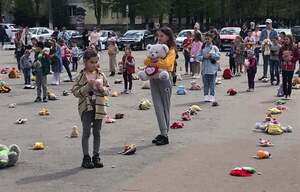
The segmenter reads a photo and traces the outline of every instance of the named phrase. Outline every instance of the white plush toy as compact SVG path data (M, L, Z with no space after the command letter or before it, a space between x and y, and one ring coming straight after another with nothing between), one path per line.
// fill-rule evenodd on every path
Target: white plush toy
M138 76L142 81L146 81L150 79L155 79L166 80L170 79L169 74L166 70L160 69L158 67L148 66L142 70L138 72ZM150 45L150 43L147 47L148 56L151 60L152 63L155 63L159 60L157 59L162 59L166 57L169 50L168 46L164 44L158 44Z

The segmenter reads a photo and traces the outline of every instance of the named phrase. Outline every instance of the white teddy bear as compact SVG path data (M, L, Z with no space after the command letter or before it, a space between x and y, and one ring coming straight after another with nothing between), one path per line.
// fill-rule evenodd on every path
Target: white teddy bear
M138 76L142 81L146 81L150 79L154 79L167 80L169 79L169 73L165 70L157 68L159 67L148 66L142 70L138 72ZM169 50L168 46L164 44L158 44L150 45L151 44L147 45L147 50L148 54L147 55L151 60L152 63L157 63L158 59L162 59L166 57Z

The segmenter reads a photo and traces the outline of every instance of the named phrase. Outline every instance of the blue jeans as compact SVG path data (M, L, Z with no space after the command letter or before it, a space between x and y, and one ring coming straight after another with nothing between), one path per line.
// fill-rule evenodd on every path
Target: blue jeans
M22 69L24 77L25 83L25 85L30 85L31 83L31 69L29 68L24 68L26 69Z
M256 59L257 61L257 65L259 65L260 49L261 48L255 48L254 50Z
M216 75L214 74L205 74L201 77L203 77L204 90L204 94L205 96L208 95L215 96L215 88L216 82L215 84L216 79Z
M275 79L273 78L276 76L277 83L279 84L280 80L279 71L279 61L277 60L269 60L270 69L271 83L273 83Z

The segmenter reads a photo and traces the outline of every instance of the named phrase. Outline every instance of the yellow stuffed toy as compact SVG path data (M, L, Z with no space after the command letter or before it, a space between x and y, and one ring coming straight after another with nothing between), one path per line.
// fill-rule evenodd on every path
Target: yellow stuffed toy
M34 144L32 148L34 150L43 150L44 148L44 144L41 142L38 142L34 143Z
M280 114L282 113L282 111L275 107L273 108L271 108L267 111L269 112L273 115Z
M50 114L50 113L47 108L43 108L39 111L39 115L42 116L49 116Z
M267 126L265 130L266 132L267 133L271 135L280 135L284 132L283 131L280 125L276 124L271 124Z

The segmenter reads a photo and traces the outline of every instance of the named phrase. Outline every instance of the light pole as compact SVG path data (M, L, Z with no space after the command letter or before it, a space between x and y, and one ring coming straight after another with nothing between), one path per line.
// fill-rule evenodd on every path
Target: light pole
M52 29L53 29L53 21L52 6L52 0L48 0L48 4L49 14L49 28Z
M129 6L127 3L126 8L126 22L127 32L129 28L128 26L129 20L128 16L129 18Z

